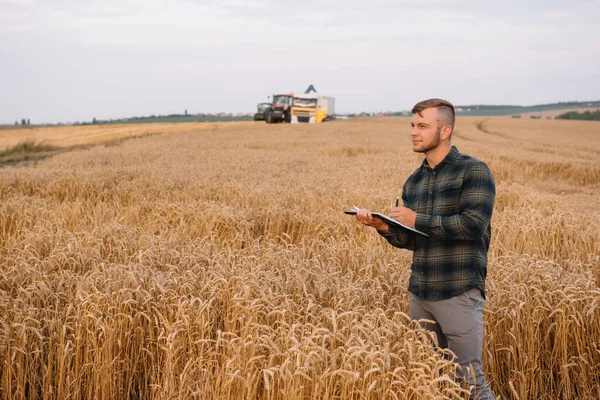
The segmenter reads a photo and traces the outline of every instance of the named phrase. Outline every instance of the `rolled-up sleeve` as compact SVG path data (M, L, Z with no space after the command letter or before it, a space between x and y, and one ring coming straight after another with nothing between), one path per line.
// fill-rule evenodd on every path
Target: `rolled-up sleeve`
M414 250L415 246L415 235L402 229L402 228L391 225L389 227L389 232L384 234L380 232L380 235L388 241L392 246L405 249Z

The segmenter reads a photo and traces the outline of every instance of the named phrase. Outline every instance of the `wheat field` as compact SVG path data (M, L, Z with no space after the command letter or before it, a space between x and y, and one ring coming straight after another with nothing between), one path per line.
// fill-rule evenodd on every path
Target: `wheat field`
M215 123L43 129L0 132L0 142L5 148L27 140L67 147L82 143L98 145L68 150L36 163L0 168L0 398L10 399L468 399L468 390L454 381L455 369L450 354L436 348L430 336L407 318L411 252L390 247L381 237L342 212L354 205L385 212L400 193L403 182L423 159L411 150L408 118L367 118L312 125L269 125L262 123ZM459 117L453 141L459 150L486 161L495 176L497 190L488 272L485 317L484 368L494 393L501 399L600 399L600 123L592 122Z

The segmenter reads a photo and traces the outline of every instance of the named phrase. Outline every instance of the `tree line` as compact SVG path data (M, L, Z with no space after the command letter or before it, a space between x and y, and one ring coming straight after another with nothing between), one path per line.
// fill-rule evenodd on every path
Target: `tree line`
M574 111L567 112L556 116L556 119L575 120L589 120L600 121L600 109L592 111L586 111L582 112Z

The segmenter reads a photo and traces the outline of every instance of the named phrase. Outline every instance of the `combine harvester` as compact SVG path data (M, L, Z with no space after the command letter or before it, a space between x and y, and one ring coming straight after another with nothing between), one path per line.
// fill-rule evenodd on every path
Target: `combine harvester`
M297 93L279 94L273 95L273 100L271 104L271 108L266 114L265 119L267 123L287 122L288 123L319 123L330 120L335 119L335 98L318 95L313 85L310 85L304 93Z

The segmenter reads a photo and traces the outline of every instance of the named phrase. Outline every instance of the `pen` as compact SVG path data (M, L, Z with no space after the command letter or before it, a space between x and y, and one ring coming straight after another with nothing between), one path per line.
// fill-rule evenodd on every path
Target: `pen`
M396 197L396 207L400 206L399 205L399 197Z

